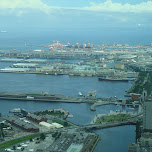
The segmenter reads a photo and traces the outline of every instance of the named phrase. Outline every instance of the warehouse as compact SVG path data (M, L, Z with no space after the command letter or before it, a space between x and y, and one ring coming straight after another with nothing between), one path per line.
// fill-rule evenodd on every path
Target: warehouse
M38 128L31 124L17 118L13 116L8 116L4 118L6 119L6 121L15 126L20 128L25 131L30 132L39 132L39 128Z
M38 124L42 126L43 126L49 129L51 129L55 128L55 126L49 123L43 121Z
M27 119L31 120L37 123L43 122L41 121L47 122L47 119L43 117L41 117L31 113L30 113L26 116L27 118Z
M62 125L58 123L52 123L52 125L56 128L63 128L63 125Z
M31 70L28 68L3 68L5 69L0 69L0 71L9 72L25 72Z

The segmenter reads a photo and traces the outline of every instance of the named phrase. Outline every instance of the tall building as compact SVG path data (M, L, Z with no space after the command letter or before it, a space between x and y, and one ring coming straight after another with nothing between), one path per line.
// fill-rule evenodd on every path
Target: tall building
M142 102L146 101L147 97L147 92L143 87L143 90L141 98Z
M146 100L143 105L144 110L143 113L143 126L144 132L152 132L152 100Z

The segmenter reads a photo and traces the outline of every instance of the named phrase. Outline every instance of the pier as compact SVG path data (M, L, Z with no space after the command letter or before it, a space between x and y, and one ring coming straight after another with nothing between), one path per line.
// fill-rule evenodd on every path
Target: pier
M79 103L84 102L84 98L76 97L71 97L58 94L49 94L44 92L38 93L29 93L13 92L0 92L0 99L9 100L14 100L29 101L35 101L50 102L64 102Z
M7 100L13 100L28 101L32 101L49 102L59 102L76 103L94 103L99 100L99 98L85 97L76 97L66 96L59 94L50 94L46 92L34 93L26 93L22 92L24 93L18 92L0 92L0 99Z
M12 100L27 101L44 102L56 102L73 103L91 103L90 110L92 111L96 111L96 107L98 106L102 106L111 104L118 105L124 105L121 100L110 98L101 98L86 96L82 97L70 96L65 96L61 94L50 94L46 92L35 93L19 92L0 92L0 99L7 100ZM139 104L124 104L127 106L139 106Z

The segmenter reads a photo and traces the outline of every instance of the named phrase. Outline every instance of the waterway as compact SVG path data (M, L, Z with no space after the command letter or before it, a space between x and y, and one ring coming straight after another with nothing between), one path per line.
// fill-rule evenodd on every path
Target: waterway
M69 96L77 96L78 91L80 91L84 94L90 90L96 90L97 94L97 97L112 97L116 96L119 98L123 98L125 91L129 89L132 84L124 82L106 82L98 81L97 77L71 77L66 75L60 76L47 75L27 74L4 73L0 73L0 91L4 91L27 92L46 92L66 95ZM68 120L74 123L81 125L90 123L95 114L102 113L108 113L112 110L125 110L121 108L123 107L113 105L109 105L96 107L96 111L90 111L90 104L83 103L79 104L73 103L54 103L42 102L22 101L18 101L0 100L0 111L3 115L8 113L8 111L14 108L23 108L29 111L33 111L58 108L63 108L69 111L73 116L72 118L68 118ZM98 144L94 151L95 152L113 152L111 151L123 152L127 151L129 142L134 142L135 138L135 126L122 126L124 127L119 127L107 129L100 130L94 131L100 135L101 139ZM128 108L125 109L128 110Z
M132 84L131 83L121 82L112 82L98 81L98 77L73 77L66 75L62 75L58 76L50 75L30 74L7 73L0 73L1 78L0 81L1 87L1 91L6 91L27 92L45 92L58 94L62 94L68 96L77 96L78 92L82 92L82 94L86 95L87 91L92 90L96 90L97 97L113 97L115 96L119 98L123 98L125 91L129 89L130 88Z

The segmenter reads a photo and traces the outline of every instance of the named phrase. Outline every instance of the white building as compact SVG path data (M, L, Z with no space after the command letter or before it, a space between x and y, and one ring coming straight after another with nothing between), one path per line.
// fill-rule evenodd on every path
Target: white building
M63 125L62 125L58 123L54 123L56 122L52 123L52 125L56 128L63 128Z
M47 122L41 121L43 122L41 122L38 124L49 129L59 128L63 128L63 125L56 123L51 123L51 124Z
M52 124L51 124L43 121L39 123L39 125L43 126L49 129L52 129L56 127Z

